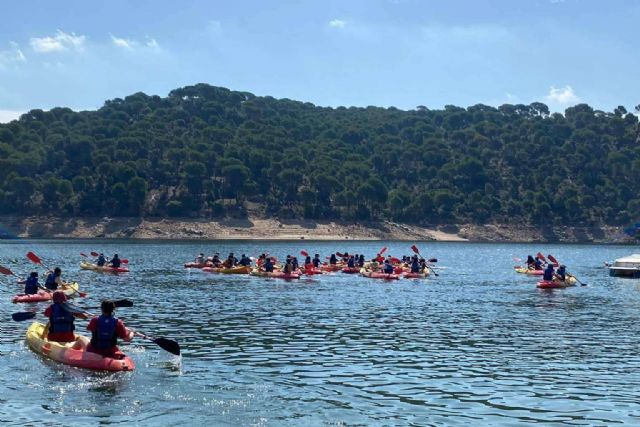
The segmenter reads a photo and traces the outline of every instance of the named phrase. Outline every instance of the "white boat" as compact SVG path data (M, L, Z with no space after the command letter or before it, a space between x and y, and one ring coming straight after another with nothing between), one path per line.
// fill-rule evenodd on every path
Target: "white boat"
M609 275L612 276L623 277L640 278L640 254L634 254L629 256L618 259L609 267Z

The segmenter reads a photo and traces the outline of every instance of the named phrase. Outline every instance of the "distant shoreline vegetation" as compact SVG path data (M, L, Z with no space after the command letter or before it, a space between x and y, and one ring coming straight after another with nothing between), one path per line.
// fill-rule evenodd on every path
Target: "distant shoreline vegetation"
M618 106L611 114L580 104L553 115L543 103L504 105L497 108L479 104L466 108L447 106L441 111L420 106L408 112L393 108L328 108L291 100L262 97L203 84L174 90L165 98L140 93L108 101L97 111L75 112L66 108L30 111L16 121L0 125L0 214L69 216L134 216L214 218L260 215L265 217L357 221L385 219L415 224L477 223L520 223L528 225L623 226L637 222L640 203L640 129L637 116Z

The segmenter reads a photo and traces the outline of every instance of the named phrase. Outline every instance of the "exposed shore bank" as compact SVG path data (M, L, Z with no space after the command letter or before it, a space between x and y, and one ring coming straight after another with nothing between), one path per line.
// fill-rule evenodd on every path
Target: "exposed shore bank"
M500 242L627 243L634 241L618 227L565 227L543 228L514 225L471 225L467 224L442 226L428 228L386 221L360 224L325 221L285 220L251 218L245 219L231 219L212 221L205 220L164 218L100 218L0 217L0 238L121 238L144 239L248 239L281 240L376 240Z

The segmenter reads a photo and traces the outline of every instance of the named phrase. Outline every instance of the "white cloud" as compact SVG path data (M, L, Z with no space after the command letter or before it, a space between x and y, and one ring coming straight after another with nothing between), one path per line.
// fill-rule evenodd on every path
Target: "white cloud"
M26 61L26 58L21 49L20 49L18 44L14 42L10 42L11 49L2 51L0 51L0 69L8 65Z
M547 96L545 96L545 100L550 103L562 105L575 104L580 102L580 98L576 95L572 87L568 85L562 88L558 88L551 86L549 92Z
M17 120L23 114L27 112L25 111L9 110L0 110L0 123L7 123L13 120Z
M65 33L64 31L58 30L54 36L38 37L32 37L30 40L30 45L35 52L42 53L60 52L69 50L82 51L84 48L84 43L87 38L83 35L78 36L74 33Z
M142 42L132 39L122 38L111 35L110 36L113 44L118 47L127 50L135 50L141 48L145 48L155 50L159 50L160 46L156 40L147 36L145 40Z
M334 19L328 22L330 27L339 28L344 28L346 25L346 21L345 21L338 19Z

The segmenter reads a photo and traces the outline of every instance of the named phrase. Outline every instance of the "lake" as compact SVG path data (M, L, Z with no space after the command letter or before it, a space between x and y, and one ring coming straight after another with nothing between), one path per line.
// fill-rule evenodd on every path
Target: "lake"
M394 256L412 253L408 242L120 241L72 240L14 241L0 243L0 264L24 275L35 268L24 256L32 250L49 265L63 267L64 277L77 279L89 297L75 302L96 312L102 298L134 300L135 307L118 309L117 315L142 332L179 341L183 356L173 356L150 342L138 339L120 346L137 364L135 372L108 374L70 368L39 357L26 348L24 338L29 322L11 322L11 312L36 309L41 313L47 305L13 305L9 298L22 288L12 277L2 276L0 355L0 424L86 424L303 426L307 425L522 425L535 423L577 425L640 424L640 281L609 277L602 263L639 251L633 246L443 243L417 243L424 255L439 258L438 278L385 282L341 273L287 281L244 276L213 275L181 267L200 252L257 256L264 251L282 258L304 250L324 256L334 251L374 255L385 245ZM553 255L588 286L549 291L535 288L536 279L513 272L514 258L540 252ZM80 252L117 253L130 260L131 274L116 276L79 270ZM76 320L77 331L85 333L86 321Z

